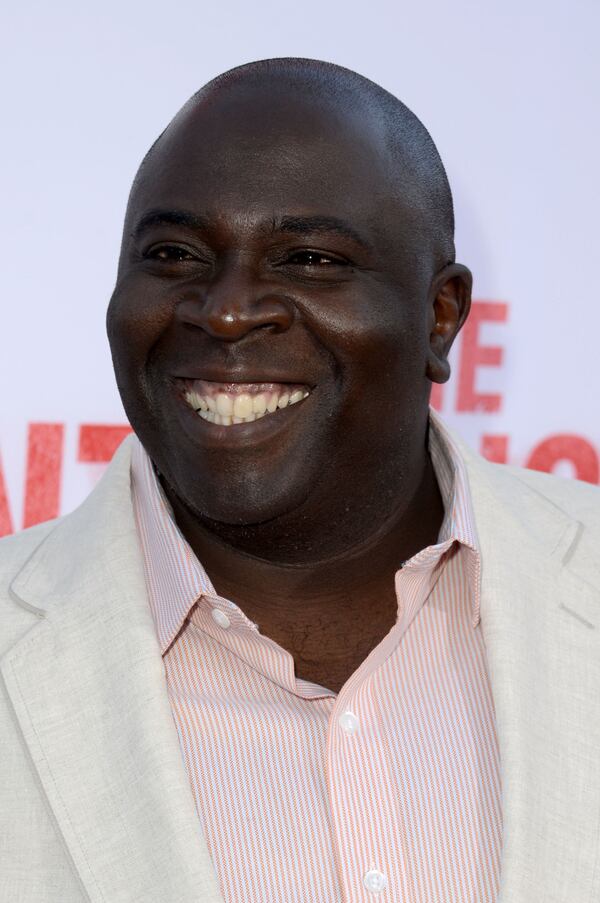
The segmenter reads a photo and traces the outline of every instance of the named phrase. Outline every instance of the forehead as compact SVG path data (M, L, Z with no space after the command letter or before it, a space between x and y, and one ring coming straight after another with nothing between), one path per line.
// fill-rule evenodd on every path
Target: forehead
M384 131L374 118L367 113L340 107L324 98L298 92L254 87L250 89L241 88L184 108L163 136L140 173L132 199L137 215L150 207L178 207L206 212L233 209L240 211L289 214L298 211L382 219L392 200L397 203Z

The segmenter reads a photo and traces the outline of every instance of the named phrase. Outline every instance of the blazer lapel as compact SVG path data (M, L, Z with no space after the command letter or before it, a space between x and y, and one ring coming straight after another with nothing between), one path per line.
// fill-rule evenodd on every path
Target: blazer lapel
M600 589L590 582L590 570L579 551L584 529L544 496L501 469L494 469L462 448L468 467L482 556L481 620L496 714L500 751L503 797L503 850L500 903L530 903L535 900L569 903L598 900L600 891L599 855L600 809L600 715L598 703L600 683Z
M34 766L65 843L91 902L142 900L146 903L218 903L221 899L188 782L167 697L163 665L146 596L144 576L131 503L129 483L130 443L126 441L96 490L78 510L58 524L12 584L12 594L41 616L39 623L2 658L1 671Z

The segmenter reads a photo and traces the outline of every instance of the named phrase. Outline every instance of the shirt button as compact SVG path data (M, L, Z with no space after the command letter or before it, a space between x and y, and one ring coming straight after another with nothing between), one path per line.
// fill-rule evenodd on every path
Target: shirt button
M230 620L226 614L221 609L213 608L211 612L214 621L221 627L225 629L230 628Z
M353 734L358 728L359 722L357 717L355 714L348 710L339 717L339 725L344 732L348 734Z
M363 881L367 890L373 893L380 893L387 887L387 879L385 875L377 870L373 869L365 874Z

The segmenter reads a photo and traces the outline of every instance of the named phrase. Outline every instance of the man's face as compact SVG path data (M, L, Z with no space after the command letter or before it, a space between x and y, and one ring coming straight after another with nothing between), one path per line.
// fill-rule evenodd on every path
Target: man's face
M389 497L414 450L413 434L423 435L429 387L426 364L432 321L429 293L435 266L413 206L392 195L389 163L381 135L365 119L255 88L236 91L181 117L168 131L147 164L129 206L118 279L108 313L108 328L118 384L130 422L173 492L200 517L231 524L255 524L291 515L326 519L334 495L345 494L350 507L363 490Z

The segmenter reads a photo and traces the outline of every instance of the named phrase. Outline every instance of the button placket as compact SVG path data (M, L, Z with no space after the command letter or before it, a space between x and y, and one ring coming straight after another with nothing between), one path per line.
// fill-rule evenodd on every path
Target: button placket
M365 820L365 813L369 812L367 820L374 819L378 824L380 814L373 796L371 782L365 788L365 770L369 771L371 764L371 750L375 750L378 742L377 723L372 721L372 714L356 692L344 692L338 696L338 713L331 725L329 740L331 744L330 765L330 788L334 835L340 863L346 863L339 872L342 886L349 899L380 901L388 899L397 880L393 864L388 862L388 851L377 843L376 838L363 838L357 849L347 824ZM365 858L357 871L348 869L350 861ZM385 805L383 805L383 821L389 821Z

